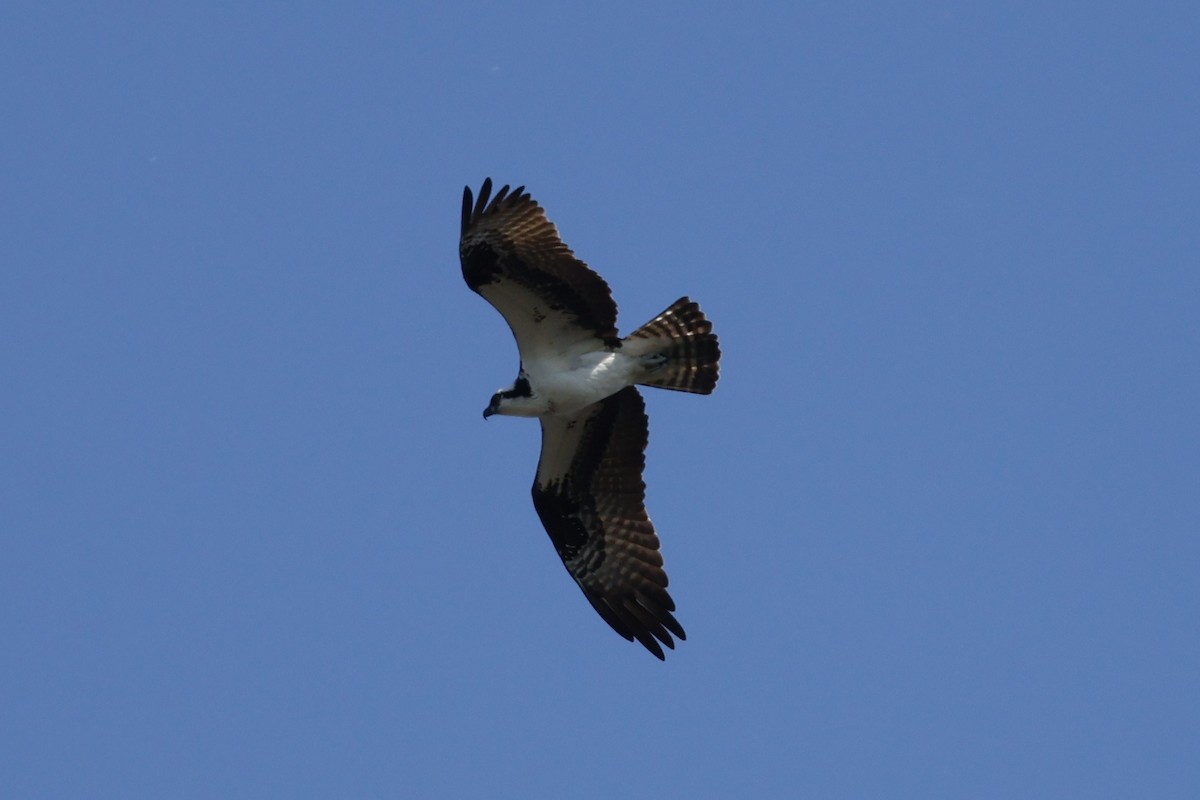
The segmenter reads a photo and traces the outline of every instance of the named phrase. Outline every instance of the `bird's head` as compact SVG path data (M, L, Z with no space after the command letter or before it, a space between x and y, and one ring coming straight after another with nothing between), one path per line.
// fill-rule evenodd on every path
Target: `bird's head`
M539 400L534 393L527 378L522 373L514 383L508 387L498 391L492 396L488 406L483 413L484 420L495 414L521 416L539 416L544 410Z

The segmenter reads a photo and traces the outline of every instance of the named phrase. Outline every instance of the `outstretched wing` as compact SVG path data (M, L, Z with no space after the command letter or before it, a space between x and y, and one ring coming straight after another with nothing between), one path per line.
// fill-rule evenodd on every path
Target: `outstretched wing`
M659 549L659 540L644 506L643 457L648 440L648 421L641 396L635 387L629 387L568 417L541 417L543 440L538 470L532 492L535 508L564 564L596 611L616 632L628 640L635 639L661 660L665 657L659 642L673 649L672 633L682 640L687 636L672 613L676 607L667 590L668 581Z
M506 319L516 339L523 361L533 361L542 354L558 354L577 343L599 338L609 343L617 339L616 322L617 310L607 283L577 258L561 240L553 223L548 220L543 209L520 187L510 192L507 184L491 198L492 182L487 178L475 200L469 187L464 188L460 250L463 276L468 286L489 301Z

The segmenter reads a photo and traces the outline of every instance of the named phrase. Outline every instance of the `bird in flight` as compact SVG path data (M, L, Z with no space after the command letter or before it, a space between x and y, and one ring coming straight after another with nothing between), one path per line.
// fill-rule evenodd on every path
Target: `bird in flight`
M500 311L514 335L520 355L520 370L513 384L495 393L483 414L538 417L542 432L541 454L532 490L534 508L568 571L599 615L623 638L640 643L659 659L686 633L675 617L657 536L644 506L644 453L648 440L648 419L638 385L703 394L712 393L717 382L720 352L716 335L697 304L684 297L626 337L620 339L616 327L617 308L607 282L574 255L537 202L521 187L511 191L507 185L493 195L491 178L486 179L475 199L469 186L464 189L459 250L463 276L468 286Z

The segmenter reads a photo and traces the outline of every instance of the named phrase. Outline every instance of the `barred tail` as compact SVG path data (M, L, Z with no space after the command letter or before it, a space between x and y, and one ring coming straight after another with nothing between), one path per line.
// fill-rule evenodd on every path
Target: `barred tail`
M638 382L642 385L703 394L713 392L718 379L720 351L716 335L712 333L712 325L705 317L697 304L684 296L624 340L625 352L632 355L645 356L650 365L647 377Z

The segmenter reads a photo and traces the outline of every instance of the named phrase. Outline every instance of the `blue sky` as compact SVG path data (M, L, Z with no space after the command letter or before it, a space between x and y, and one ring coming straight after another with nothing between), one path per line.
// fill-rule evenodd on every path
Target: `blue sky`
M0 14L0 451L0 784L11 797L1200 797L1200 234L1200 13L1194 3L942 3L641 5L509 4L6 4ZM529 186L574 250L611 282L627 332L685 293L700 301L722 339L723 381L710 398L649 391L648 497L688 640L662 664L599 620L559 564L529 502L539 434L530 420L479 417L492 392L514 379L517 353L501 317L462 284L456 254L461 190L486 178Z

